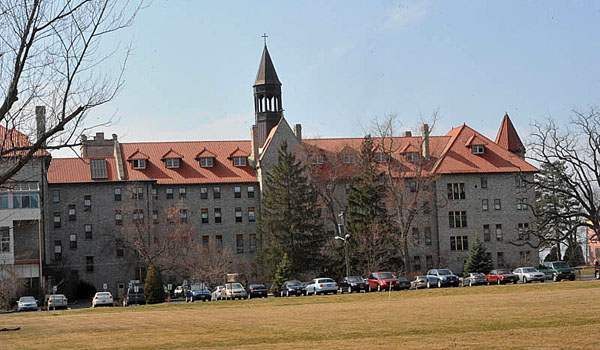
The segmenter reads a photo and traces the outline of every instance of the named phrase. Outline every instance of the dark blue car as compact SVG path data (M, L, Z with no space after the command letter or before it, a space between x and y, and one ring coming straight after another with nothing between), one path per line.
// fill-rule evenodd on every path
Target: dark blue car
M281 297L288 296L294 296L305 295L305 286L300 281L296 280L291 280L284 282L284 283L281 287L280 295Z
M186 302L193 302L197 300L206 301L210 301L211 299L211 293L209 289L204 285L200 284L196 285L192 285L187 291L186 289Z

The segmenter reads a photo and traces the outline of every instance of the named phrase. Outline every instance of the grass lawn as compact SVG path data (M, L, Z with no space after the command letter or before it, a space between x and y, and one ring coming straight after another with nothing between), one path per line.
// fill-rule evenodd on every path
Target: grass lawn
M150 306L62 311L55 315L43 312L0 315L0 327L22 327L19 332L0 332L0 349L63 349L68 348L91 349L128 348L142 349L252 348L343 348L434 349L457 348L480 349L541 348L546 349L565 348L600 349L600 281L576 281L571 282L441 289L380 293L260 299L248 301L225 301L206 303L158 305Z

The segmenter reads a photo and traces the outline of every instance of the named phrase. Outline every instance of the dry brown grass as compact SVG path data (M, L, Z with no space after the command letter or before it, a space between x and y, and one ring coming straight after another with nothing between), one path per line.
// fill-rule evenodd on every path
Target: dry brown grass
M0 332L0 349L60 349L69 348L92 349L127 348L141 349L198 348L391 348L428 349L463 348L475 349L542 348L546 349L563 348L600 349L600 281L571 282L430 290L364 294L185 304L178 304L108 309L64 311L54 317L51 313L37 313L0 315L0 327L22 327L19 332Z

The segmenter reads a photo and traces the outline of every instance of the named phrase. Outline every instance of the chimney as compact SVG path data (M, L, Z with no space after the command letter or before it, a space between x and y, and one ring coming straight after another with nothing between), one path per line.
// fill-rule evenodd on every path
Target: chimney
M112 134L113 149L116 166L117 173L119 180L126 180L125 176L123 159L119 142L118 143L118 138L117 134Z
M35 106L36 123L37 128L36 131L37 140L40 140L43 136L46 130L46 113L45 106ZM45 147L46 143L46 142L42 143Z
M410 131L405 131L402 133L402 137L412 137L412 132Z
M87 136L85 135L81 135L81 157L83 158L87 158L87 141L88 143Z
M259 157L258 150L258 128L256 125L252 125L254 126L251 126L250 134L251 138L251 157L250 157L256 166Z
M104 141L104 133L102 132L97 132L94 140L97 141Z
M302 142L302 129L301 124L295 124L294 129L294 133L298 141L298 142Z
M422 132L423 143L422 144L422 154L423 158L428 159L430 158L430 151L429 134L430 132L428 124L424 124L423 123L421 132Z

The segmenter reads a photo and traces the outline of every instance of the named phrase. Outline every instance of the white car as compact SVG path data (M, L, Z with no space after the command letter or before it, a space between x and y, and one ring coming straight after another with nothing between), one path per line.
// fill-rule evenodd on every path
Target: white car
M211 295L211 301L213 301L222 300L224 297L224 291L225 287L221 285L222 286L217 286Z
M112 294L109 292L97 292L92 300L92 307L100 306L102 305L109 306L113 306L114 302Z
M544 282L545 278L545 274L539 271L533 267L521 267L514 269L513 274L518 276L520 281L524 283L529 283L535 281Z
M48 301L48 309L53 309L62 308L67 309L68 307L68 301L66 297L62 294L54 294L49 296Z
M325 294L329 293L336 294L338 290L338 284L333 279L329 278L317 278L308 283L305 288L306 292L306 295L311 295Z
M38 307L37 300L32 296L22 296L24 297L20 297L17 303L17 312L28 310L38 311Z

